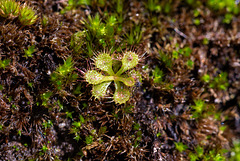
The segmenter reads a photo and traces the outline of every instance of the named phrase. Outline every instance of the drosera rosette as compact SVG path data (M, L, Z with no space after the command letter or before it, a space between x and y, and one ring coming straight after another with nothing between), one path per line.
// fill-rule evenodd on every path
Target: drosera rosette
M94 70L88 70L84 75L86 82L93 85L92 91L92 95L96 98L98 99L106 96L107 90L111 83L114 82L115 90L113 97L115 103L120 104L126 103L130 98L131 94L130 90L134 85L137 80L141 80L141 76L139 72L133 69L134 68L138 65L139 59L138 55L135 52L129 51L126 52L125 51L121 60L119 60L121 63L121 67L116 71L113 70L115 65L116 67L118 64L109 53L103 52L104 53L99 53L94 60L95 68Z

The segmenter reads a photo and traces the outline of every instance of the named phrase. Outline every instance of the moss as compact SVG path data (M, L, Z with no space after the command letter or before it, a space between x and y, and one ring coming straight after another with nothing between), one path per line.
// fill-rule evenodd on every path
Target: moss
M239 139L239 73L238 64L239 60L238 41L238 32L239 6L233 1L219 1L215 6L215 1L209 0L204 1L180 0L172 1L160 0L137 1L115 0L111 1L101 0L88 1L84 0L52 1L34 0L23 1L4 0L0 2L0 136L0 160L158 160L175 160L179 158L186 160L237 160L238 144L232 142ZM222 149L227 148L231 157ZM96 76L86 79L87 74ZM97 97L102 99L92 99L93 95Z

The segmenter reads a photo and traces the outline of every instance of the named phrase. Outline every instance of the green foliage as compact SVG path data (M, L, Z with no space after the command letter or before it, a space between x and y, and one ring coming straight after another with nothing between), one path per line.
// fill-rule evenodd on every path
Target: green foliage
M154 83L158 83L158 84L162 83L164 74L162 70L161 71L159 67L156 67L153 71L153 79Z
M34 10L30 7L26 5L26 3L21 6L19 2L15 2L14 0L1 0L0 3L0 16L7 18L17 17L18 15L18 18L22 25L31 25L35 23L37 19L37 15L36 15Z
M22 133L22 131L20 130L18 130L17 133L20 137Z
M70 46L73 50L75 53L81 53L82 51L82 45L85 44L85 40L84 42L86 35L85 31L80 31L78 32L77 32L71 36Z
M7 18L8 17L14 17L18 16L19 12L19 7L20 3L18 2L13 1L15 0L1 0L0 3L0 16Z
M73 61L71 57L68 57L64 62L64 64L59 66L51 75L51 80L54 85L55 85L58 90L60 90L68 84L74 81L78 78L78 75L75 73L73 73L74 68L73 65L74 65Z
M11 146L17 151L19 151L19 147L18 147L15 145Z
M49 98L52 96L52 92L46 92L41 95L42 105L46 107L47 106L49 102Z
M224 23L229 24L231 21L233 17L233 16L238 14L240 10L238 5L235 2L235 0L208 0L207 3L208 6L215 11L221 12L225 13L223 21Z
M223 20L223 23L230 24L232 20L234 15L230 13L226 13Z
M141 27L140 25L136 25L136 26L133 27L135 28L131 28L130 33L126 33L124 37L125 37L128 44L131 45L139 44L142 38L142 32L143 32Z
M136 80L132 77L130 76L129 78L129 73L133 72L129 72L125 74L122 74L127 71L128 71L133 68L138 64L139 58L138 60L138 55L133 52L125 52L121 61L122 65L120 69L115 73L112 67L116 64L115 63L112 58L108 53L100 53L95 59L95 64L96 68L108 75L104 75L96 70L90 70L85 73L85 79L88 83L93 85L92 95L96 98L104 97L106 93L108 86L112 83L110 82L114 81L115 88L114 99L115 102L120 104L124 103L129 100L130 96L129 86L130 87L134 85Z
M66 118L68 118L73 119L72 115L74 112L75 111L70 112L68 111L64 112L66 113Z
M181 142L174 142L175 146L176 149L181 153L187 149L189 147Z
M214 88L222 90L226 90L229 85L227 77L228 76L226 72L222 72L210 82L209 86L210 88Z
M81 139L80 134L80 132L83 127L85 122L86 122L83 116L81 114L79 117L79 121L75 121L72 123L71 132L72 133L76 136L73 138L77 141L79 141ZM74 112L69 113L71 112L68 112L67 115L69 115L68 117L70 116L72 119L72 113Z
M162 134L159 132L155 135L158 137L161 137Z
M150 10L152 12L160 12L162 9L161 5L159 4L159 0L148 0L146 4L146 8Z
M234 144L234 146L231 151L231 158L228 160L233 161L239 161L240 159L240 141L235 141Z
M88 56L92 56L94 48L104 48L108 46L111 47L115 45L115 33L118 32L118 28L119 29L117 25L118 23L117 19L115 15L108 16L107 14L105 17L105 22L103 22L100 18L99 14L97 14L93 17L89 15L87 20L85 20L81 21L85 28L83 31L80 31L72 35L71 39L70 46L74 51L75 53L79 53L83 51L83 47L88 49Z
M203 147L202 147L198 145L195 149L195 152L190 152L188 156L189 156L190 161L195 161L199 159L200 157L201 159L204 154L204 150Z
M183 55L185 57L189 57L191 55L192 51L193 50L189 47L185 47L183 48L178 50L178 53Z
M206 102L200 99L196 99L198 100L194 100L195 105L193 105L191 106L193 111L192 113L192 117L195 118L199 118L204 117L209 114L211 114L211 110L213 109L210 108L211 106L205 103Z
M202 4L202 1L200 0L185 0L186 3L192 7L197 8Z
M173 64L173 62L171 58L171 55L163 52L161 51L159 51L159 59L164 63L166 67L171 68Z
M45 130L53 126L53 124L51 120L46 121L48 122L43 122L42 125Z
M239 13L239 9L237 5L235 4L235 0L208 0L207 3L212 9L218 11L227 9L226 10L227 12L236 14Z
M91 5L91 0L68 0L68 3L66 7L62 10L61 11L60 13L63 14L68 11L75 9L79 6L84 5Z
M210 75L206 74L204 74L201 79L203 81L206 83L209 83L210 81Z
M123 0L116 0L116 9L117 13L122 14L123 10Z
M0 60L0 69L3 68L4 69L8 66L11 61L10 59L3 59L5 60Z
M202 157L204 153L204 151L203 147L202 147L198 145L195 150L197 154L198 157Z
M35 23L38 17L37 16L34 10L30 7L25 4L21 7L19 16L18 18L22 25L31 25Z
M47 26L47 25L49 21L47 16L45 15L43 15L42 20L42 25L43 27Z
M196 26L200 25L201 22L199 18L200 14L200 10L199 9L195 9L194 12L193 16L194 16L193 22Z
M141 127L139 123L135 123L133 126L134 133L133 137L134 141L133 147L134 145L135 148L139 146L139 144L142 140L142 134Z
M123 21L124 20L123 15L123 2L125 1L121 0L114 0L115 2L116 16L118 22L120 25ZM122 26L121 25L117 27L119 28L117 29L118 31L122 29Z
M189 153L188 156L190 160L191 161L203 160L206 161L225 161L226 159L223 154L227 151L225 149L215 150L215 149L208 151L204 150L204 148L198 145L195 149L195 151Z
M164 13L168 14L171 13L172 5L172 0L168 0L170 1L166 1L164 5L163 3L163 8L162 6Z
M186 65L187 65L189 69L193 69L194 65L194 61L193 61L189 59L188 58Z
M206 83L209 83L209 87L215 89L222 90L226 90L229 85L227 77L228 77L228 74L226 72L222 72L216 77L212 78L207 74L203 75L201 79L203 81Z
M177 48L170 53L164 53L163 51L159 51L159 59L164 63L167 68L171 68L174 62L174 59L179 59L180 55L181 56L184 58L189 60L186 60L186 64L190 70L191 69L192 69L194 65L194 63L191 59L190 61L191 52L192 54L192 49L189 47L179 48L179 44L177 44L176 43L175 48Z
M206 38L204 38L202 43L205 45L208 45L209 44L209 40Z
M133 127L134 130L140 130L141 127L139 123L135 123Z
M86 135L85 142L87 144L91 144L93 141L93 136L92 135L88 135L87 137Z
M175 44L174 48L176 48L171 52L165 52L165 53L161 50L159 50L159 59L166 68L172 68L174 64L176 59L181 59L186 63L184 63L188 69L192 70L194 67L194 62L191 58L192 49L191 48L187 46L183 48L179 48L179 44ZM154 83L157 83L163 85L164 83L164 89L165 89L169 90L173 88L173 86L171 83L167 82L163 82L163 79L164 75L163 71L156 67L153 71L153 79Z
M113 15L108 17L105 23L101 21L99 14L96 14L95 17L91 17L91 16L88 17L88 21L84 20L83 23L85 25L86 29L86 38L90 43L90 45L92 45L91 43L95 42L101 46L106 47L107 45L114 46L115 42L114 36L115 30L116 25L117 21L116 17L114 16Z
M193 111L192 112L192 116L190 117L197 119L203 118L207 117L211 115L215 116L216 120L218 116L218 113L216 113L215 108L215 106L210 104L204 103L206 102L200 99L196 99L195 101L194 99L194 104L196 104L191 106Z
M196 1L194 0L185 0L187 3L191 5L192 4Z
M48 149L49 148L45 145L43 145L41 150L42 150L43 153L46 153Z
M28 49L24 49L25 55L23 56L28 57L32 57L32 54L36 51L35 46L36 45L31 45L33 46L29 46Z
M206 106L205 102L203 100L197 99L199 100L194 100L195 105L191 107L196 111L194 112L196 112L200 114L205 110Z
M122 107L123 113L128 114L132 113L132 111L134 107L135 106L130 105L126 106L123 108Z

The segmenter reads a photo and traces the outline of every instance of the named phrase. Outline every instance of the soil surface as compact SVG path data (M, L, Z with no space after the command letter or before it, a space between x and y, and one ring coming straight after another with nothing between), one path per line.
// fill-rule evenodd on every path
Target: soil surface
M33 8L38 18L34 24L24 25L19 21L18 16L0 17L0 160L139 160L212 160L216 161L225 160L236 160L240 152L235 151L240 134L240 15L230 11L227 7L216 9L207 0L194 2L190 0L160 1L115 0L111 1L101 0L84 1L80 0L25 0L19 0L20 6L27 5ZM113 101L114 83L109 86L106 97L99 99L94 98L91 93L92 87L84 79L84 73L88 70L94 68L94 57L101 52L111 53L115 57L121 57L125 51L133 51L139 55L139 63L135 69L141 73L142 79L137 81L134 86L130 88L131 98L124 104L117 104ZM68 59L72 62L70 70L65 75L61 73ZM26 53L31 46L35 49L27 57ZM99 16L99 24L90 23ZM240 8L237 0L234 7ZM108 23L112 15L112 25ZM233 16L228 20L227 15ZM2 65L5 59L6 66Z

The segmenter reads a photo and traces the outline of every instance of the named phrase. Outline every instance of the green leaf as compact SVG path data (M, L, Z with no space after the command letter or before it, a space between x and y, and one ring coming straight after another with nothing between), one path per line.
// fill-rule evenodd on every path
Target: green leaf
M80 128L81 126L81 122L74 122L71 124L77 128Z
M93 136L89 135L90 136L86 136L85 140L86 144L91 144L93 141Z
M153 71L153 79L154 83L159 83L160 84L163 80L164 73L163 72L157 65L156 67Z
M203 100L197 99L199 100L194 100L195 105L191 106L195 111L196 109L196 112L201 114L204 110L205 110L206 106L205 102Z
M8 66L11 60L9 59L3 59L5 60L0 60L0 70L1 68L5 69L6 66Z
M96 85L97 84L101 83L103 81L104 77L103 75L98 72L94 70L90 70L86 72L88 73L85 74L85 78L88 83Z
M96 85L94 85L92 90L92 94L95 98L99 98L105 96L108 86L111 84L111 81L106 81L108 82L104 82L100 84Z
M187 149L189 147L181 142L177 142L179 143L175 142L174 142L176 149L181 153Z
M73 66L72 57L68 57L66 60L65 62L64 60L64 64L59 66L56 70L60 75L65 76L74 70Z
M78 117L80 118L80 122L83 123L85 122L85 120L83 116L81 115Z
M28 47L27 51L26 49L24 49L25 55L25 57L32 57L32 55L36 50L35 49L35 45L31 45L33 46Z
M140 72L135 70L132 70L127 74L135 80L135 82L139 82L142 83L142 77Z
M117 103L121 104L125 103L129 100L130 96L130 91L124 86L126 85L121 85L120 82L115 82L115 87L116 89L114 95L114 101Z
M43 145L42 150L45 154L46 152L48 149L49 148L45 145Z
M26 5L26 3L21 7L20 12L20 14L18 18L19 20L22 24L23 25L31 25L35 23L38 17L37 16L34 10L30 7Z
M210 81L210 75L206 74L202 76L201 79L203 81L207 83L211 82Z
M115 81L119 81L123 82L126 86L133 86L135 84L135 80L131 77L127 78L119 77L115 77Z
M197 152L198 156L198 157L202 157L204 153L204 151L203 147L202 147L198 145L195 150Z
M110 75L114 75L114 73L112 69L112 59L110 55L106 53L101 53L103 54L100 54L96 57L95 62L96 67L99 69L101 69L101 70L106 72Z
M82 138L77 134L76 135L74 138L77 142Z
M198 157L195 153L190 152L188 156L189 156L190 160L191 161L195 161L199 158Z
M19 13L19 7L20 3L19 2L15 2L15 0L1 0L0 3L0 16L4 17L7 18L5 17L17 16Z
M118 71L116 75L120 75L124 72L135 67L138 63L139 59L138 60L138 55L133 52L129 51L131 52L125 52L122 60L122 66L120 70Z

